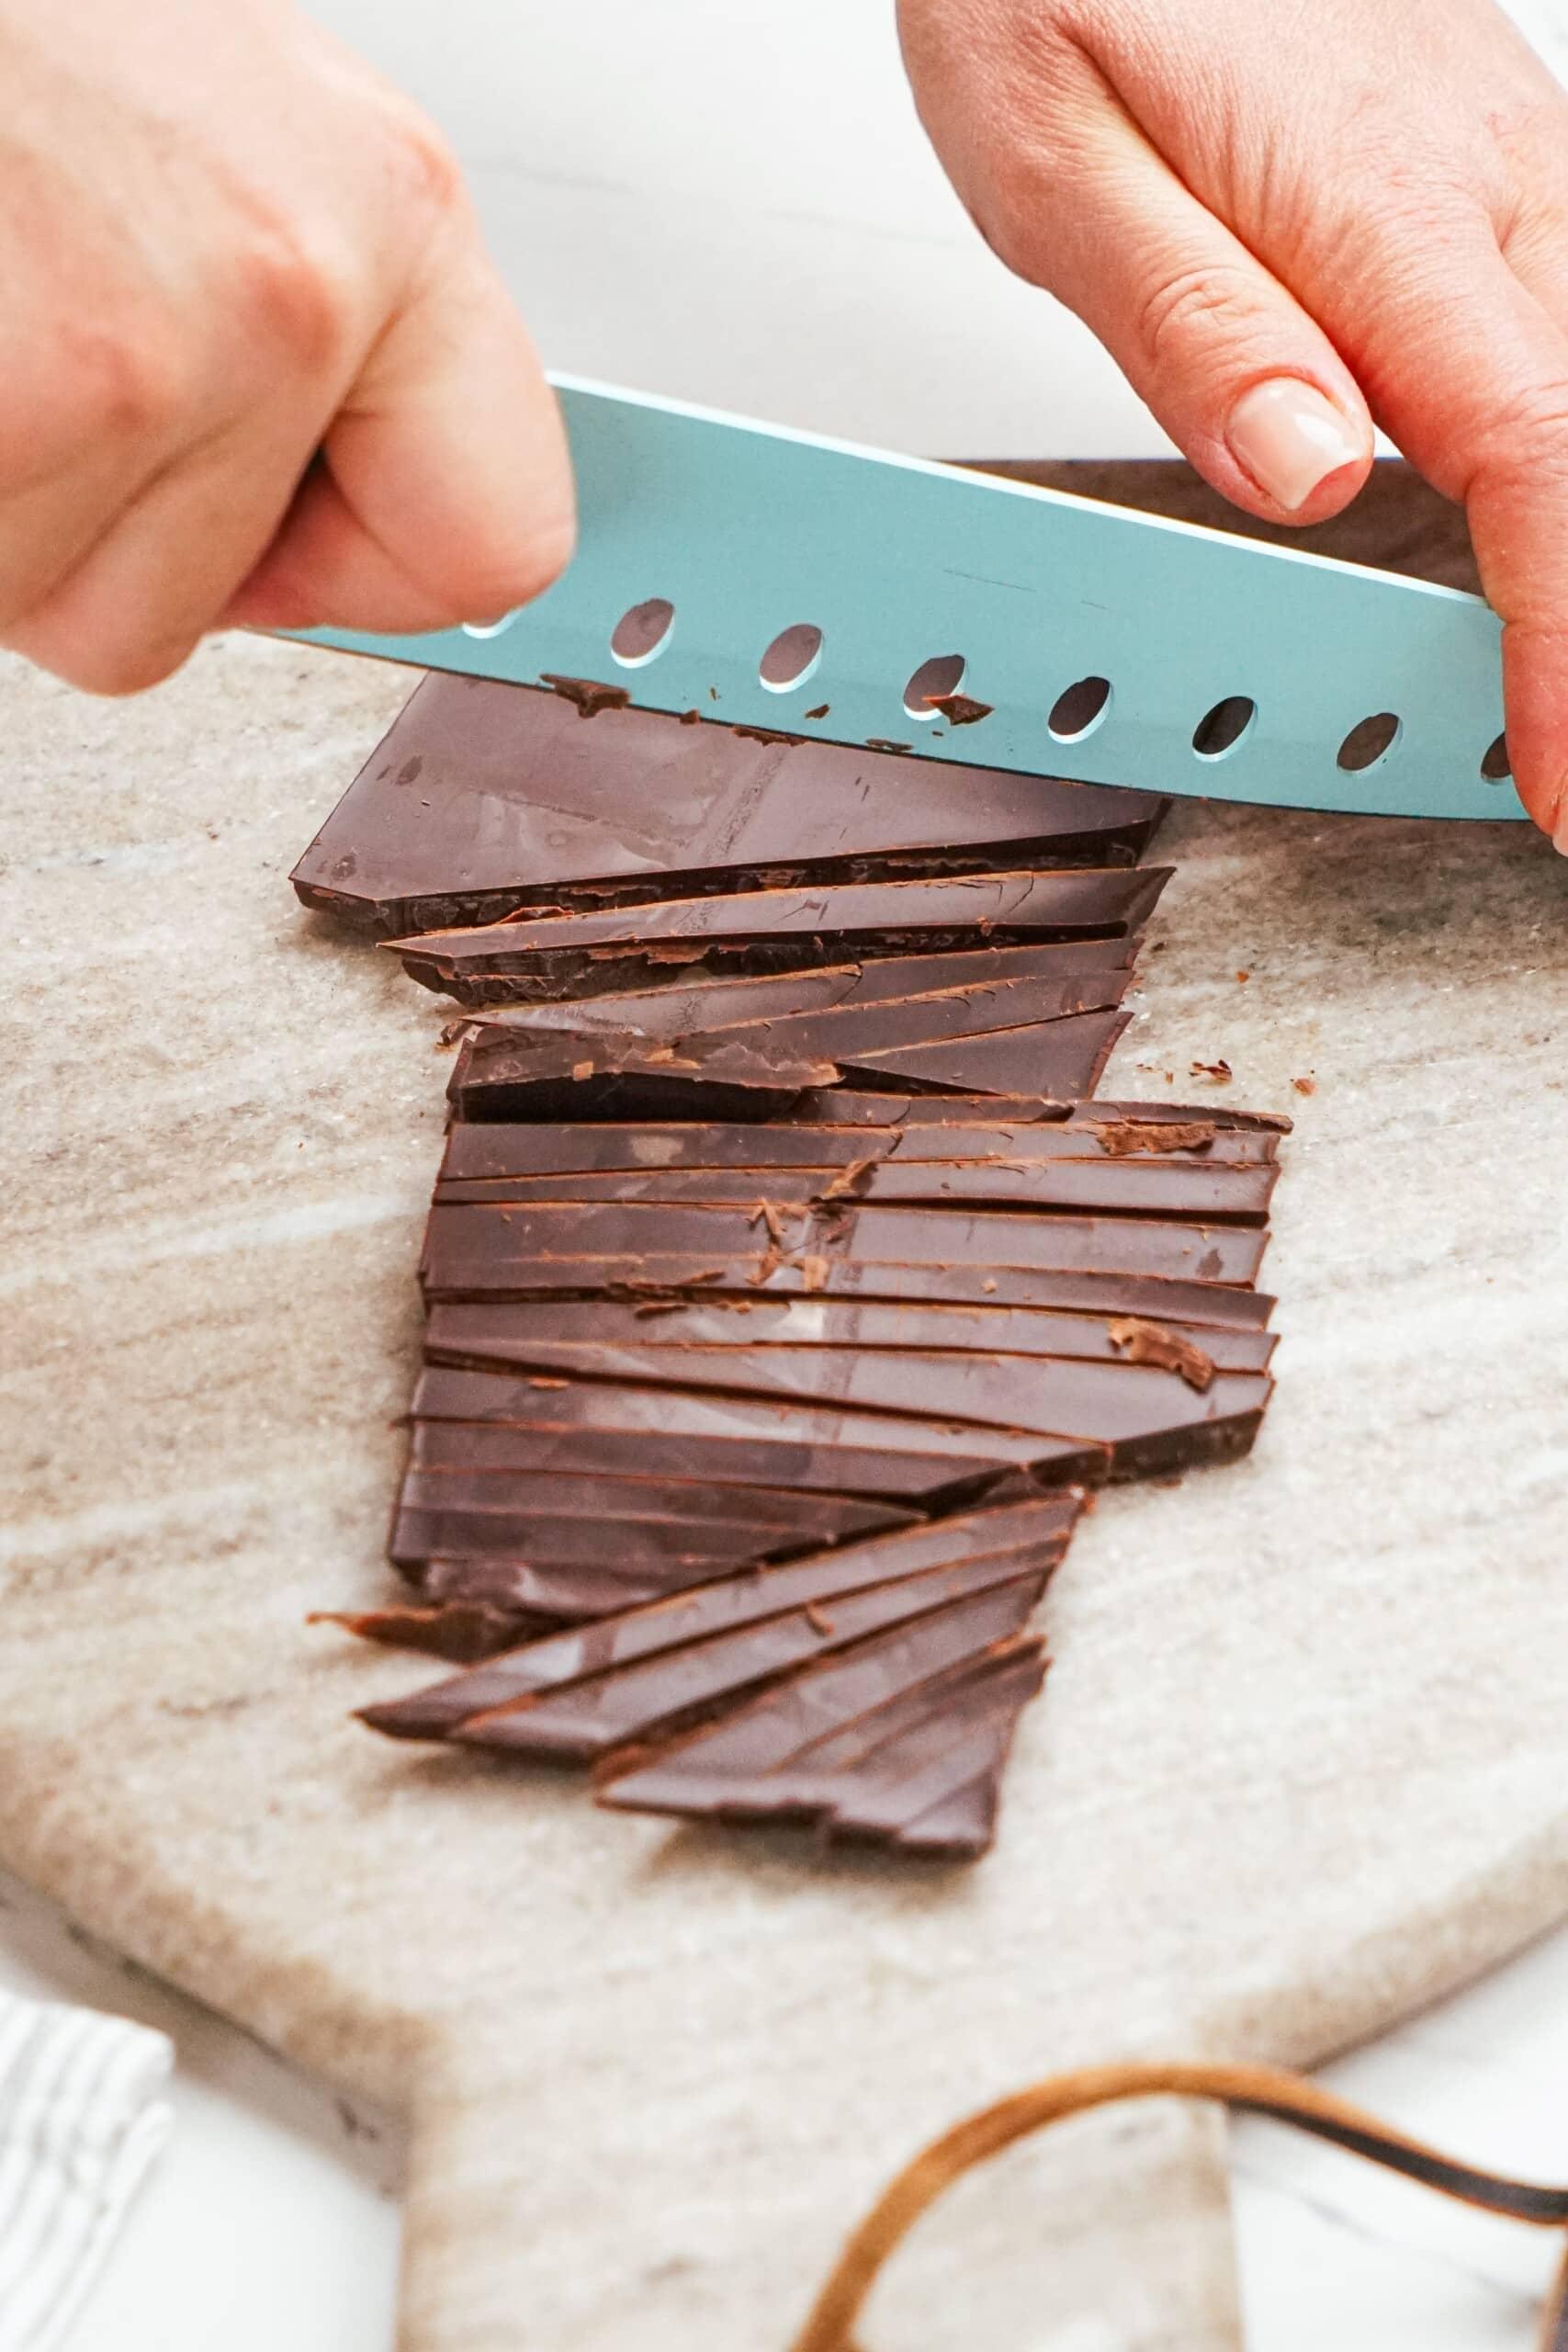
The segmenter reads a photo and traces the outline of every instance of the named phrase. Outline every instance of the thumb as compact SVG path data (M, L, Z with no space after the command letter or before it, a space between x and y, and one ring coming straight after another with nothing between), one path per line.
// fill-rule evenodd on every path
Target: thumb
M1010 266L1058 296L1089 325L1188 458L1215 489L1249 513L1273 523L1308 525L1341 510L1361 488L1373 458L1373 427L1359 386L1323 330L1229 228L1205 209L1119 107L1101 103L1077 120L1066 153L1058 146L1045 203L1022 221L1014 217L999 250Z

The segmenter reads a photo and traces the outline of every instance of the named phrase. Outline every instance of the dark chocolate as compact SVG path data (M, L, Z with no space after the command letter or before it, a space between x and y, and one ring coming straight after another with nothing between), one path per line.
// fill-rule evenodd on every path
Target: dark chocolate
M541 1615L479 1601L442 1601L428 1605L395 1605L361 1612L312 1611L307 1623L334 1624L366 1640L441 1657L456 1664L485 1659L509 1650L550 1627L552 1621Z
M1142 853L1166 805L1156 797L813 742L761 741L713 720L691 726L663 713L604 709L589 727L555 694L489 681L435 674L422 684L293 872L300 899L379 929L478 920L595 884L656 890L676 874L694 883L829 878L873 858L927 862L939 872L971 859L1005 865L1017 851L1059 864L1130 862ZM954 846L954 808L962 809L962 842Z
M768 1054L745 1042L748 1032L665 1044L626 1034L602 1033L582 1036L508 1030L483 1033L466 1041L447 1092L462 1116L550 1121L692 1118L760 1120L789 1107L805 1089L832 1084L839 1073L832 1063Z
M757 1568L703 1585L645 1608L526 1645L479 1672L455 1677L406 1698L367 1710L366 1719L397 1736L445 1737L461 1724L532 1694L609 1674L657 1656L801 1610L822 1610L842 1598L976 1558L1010 1557L1019 1566L1055 1560L1064 1551L1083 1504L1081 1493L1070 1489L1013 1506L966 1514L840 1546L786 1566Z
M1121 938L1139 928L1156 902L1170 868L1070 868L716 895L606 911L532 916L480 927L408 936L387 944L413 978L468 1003L596 995L634 987L636 973L656 979L691 979L693 965L756 972L929 948L973 948L993 935L999 944L1026 944L1032 936Z

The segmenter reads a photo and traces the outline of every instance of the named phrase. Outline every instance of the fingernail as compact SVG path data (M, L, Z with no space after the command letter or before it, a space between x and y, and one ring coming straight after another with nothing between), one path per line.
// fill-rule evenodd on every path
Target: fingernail
M1314 386L1296 377L1280 377L1254 384L1235 401L1227 424L1227 442L1235 458L1269 497L1288 512L1299 510L1326 476L1364 457L1364 440L1337 407Z

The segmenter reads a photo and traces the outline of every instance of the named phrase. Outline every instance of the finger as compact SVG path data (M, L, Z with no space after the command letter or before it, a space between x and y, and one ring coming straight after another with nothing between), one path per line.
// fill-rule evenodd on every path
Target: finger
M1443 221L1366 223L1357 279L1324 299L1346 306L1341 335L1379 421L1439 491L1464 503L1485 592L1505 623L1503 647L1508 748L1515 781L1526 807L1562 849L1568 846L1568 334L1508 266L1480 209Z
M1001 212L981 221L1010 266L1066 301L1101 339L1171 436L1212 485L1246 510L1273 523L1308 524L1341 510L1361 487L1373 458L1373 427L1360 389L1323 328L1237 237L1200 203L1125 113L1109 86L1100 83L1093 105L1080 104L1039 143L1035 166L1014 173Z
M451 270L434 273L379 345L326 436L321 463L310 471L280 532L235 596L226 617L265 627L333 626L403 634L498 616L540 593L560 571L571 552L575 523L570 463L558 409L511 301L482 256L466 254Z
M259 560L289 507L299 466L308 458L312 433L302 422L292 434L222 433L186 452L149 482L123 513L101 525L101 535L51 592L5 631L11 648L89 691L119 694L137 692L173 674L220 616Z

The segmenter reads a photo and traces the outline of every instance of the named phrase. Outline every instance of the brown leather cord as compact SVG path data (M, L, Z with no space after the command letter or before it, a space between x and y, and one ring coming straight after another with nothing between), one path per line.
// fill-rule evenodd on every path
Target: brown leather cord
M1568 2188L1540 2186L1495 2176L1446 2157L1297 2075L1255 2066L1173 2063L1116 2065L1069 2073L1032 2086L964 2120L929 2145L899 2173L851 2236L790 2352L857 2352L851 2333L879 2273L909 2229L955 2179L1018 2141L1067 2117L1119 2101L1156 2097L1203 2098L1286 2122L1467 2204L1537 2226L1568 2227ZM1566 2260L1546 2316L1541 2352L1568 2352L1568 2267Z

